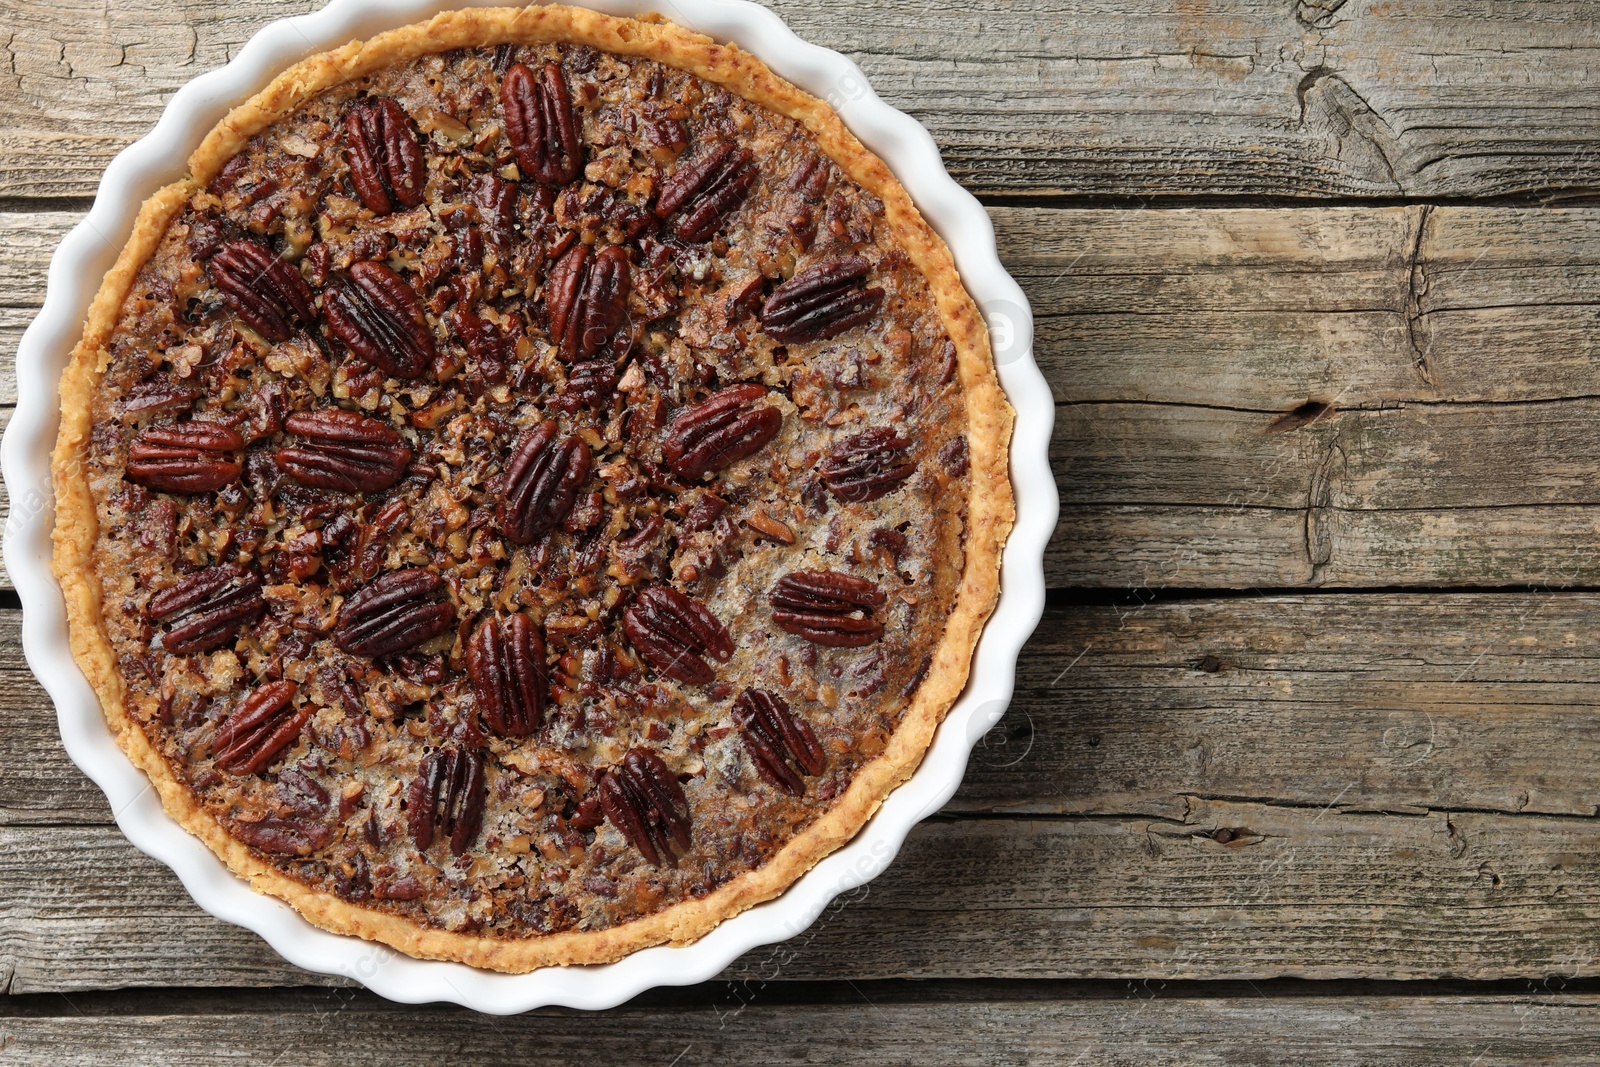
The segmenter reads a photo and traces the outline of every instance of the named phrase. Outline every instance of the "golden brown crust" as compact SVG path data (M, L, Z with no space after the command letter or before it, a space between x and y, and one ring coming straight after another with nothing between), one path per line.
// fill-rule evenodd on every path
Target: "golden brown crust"
M127 246L102 284L61 385L62 425L52 464L56 489L55 568L66 597L73 653L97 693L120 746L157 786L165 810L260 891L284 899L321 928L382 942L414 956L452 960L499 971L524 972L546 965L608 962L652 944L691 942L733 915L775 896L855 834L894 788L914 773L946 712L965 685L976 640L998 597L1000 551L1015 516L1007 463L1013 413L998 385L985 327L943 241L932 231L886 166L856 139L827 105L775 76L755 56L668 23L620 19L577 8L553 6L451 12L301 61L213 128L190 159L191 177L161 190L143 206ZM83 466L88 445L90 400L106 364L105 346L137 270L150 257L174 214L251 136L334 85L418 56L464 46L552 41L582 44L604 51L651 59L684 70L803 124L846 175L884 202L887 221L930 287L958 355L969 420L967 434L971 463L964 573L957 601L923 684L883 753L864 767L833 806L764 865L699 898L606 930L561 933L514 941L422 928L402 918L351 903L291 879L258 858L206 811L146 738L124 706L124 691L100 611L100 586L90 558L97 534L95 507Z

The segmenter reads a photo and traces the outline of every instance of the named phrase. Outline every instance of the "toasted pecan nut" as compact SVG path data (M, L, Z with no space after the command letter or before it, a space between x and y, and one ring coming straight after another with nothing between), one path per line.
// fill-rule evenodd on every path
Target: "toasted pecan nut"
M194 401L201 395L199 390L164 379L158 379L134 386L118 400L116 406L117 412L125 417L143 417L157 415L173 415L188 410Z
M306 438L305 443L279 448L273 456L279 468L302 485L345 492L377 492L395 485L404 475L412 459L412 451L400 433L386 423L360 413L331 408L312 412L298 412L287 417L285 429Z
M455 606L442 596L446 588L444 581L431 572L417 568L408 568L384 574L347 599L340 610L332 636L337 646L348 653L375 658L418 646L447 631L455 620Z
M759 775L775 788L794 796L804 795L805 787L801 774L818 775L825 769L824 752L810 725L795 714L783 698L766 690L748 688L735 700L732 717L740 729L745 746Z
M350 265L347 278L330 286L324 293L324 312L330 332L360 359L399 379L416 379L426 371L436 356L435 342L416 292L394 270L377 261L362 261Z
M422 202L426 178L425 163L415 124L399 102L390 97L358 99L346 115L345 157L354 189L365 206L375 214L385 215L401 207L415 207Z
M152 426L137 434L130 445L125 471L126 478L138 484L163 492L190 494L217 490L238 481L244 468L237 454L246 445L243 436L236 430L214 422L190 421Z
M667 586L652 586L641 593L636 603L624 611L623 630L629 641L646 661L667 676L689 684L705 685L715 680L714 672L702 657L708 655L721 663L730 659L734 650L732 638L717 618L699 601Z
M700 402L680 411L667 427L663 438L662 455L673 472L688 481L697 481L759 451L776 436L782 425L782 412L776 408L760 402L769 394L765 387L756 383L744 383L722 389Z
M691 845L691 813L680 783L656 752L640 747L630 751L621 762L606 773L599 786L600 802L606 816L616 829L653 865L674 861L674 845L678 851L687 851Z
M309 326L315 317L313 293L298 269L259 242L242 239L228 242L210 259L208 266L213 283L230 307L251 327L270 341L281 342L291 339L296 325Z
M266 683L242 700L234 712L217 727L212 746L212 756L216 765L227 773L240 776L258 773L272 763L298 736L315 709L309 702L296 708L291 704L297 692L297 683L287 679Z
M821 262L802 270L774 289L762 307L760 317L764 329L774 340L788 344L826 340L871 320L876 314L884 298L884 289L865 285L872 266L861 256L847 256Z
M151 622L167 624L159 640L160 648L174 655L189 655L212 650L230 642L241 627L258 619L266 610L259 577L253 572L234 564L222 564L193 573L170 588L151 597L145 609Z
M270 815L255 821L239 821L234 824L234 833L247 844L263 852L283 855L308 856L324 846L332 836L332 828L309 818L291 816L283 817Z
M571 364L567 369L567 380L560 395L550 405L561 410L574 411L583 409L598 410L606 406L614 394L619 379L616 369L611 360L586 360Z
M872 612L886 603L886 597L876 585L866 579L838 572L817 570L793 572L780 578L769 595L775 623L784 630L817 644L835 647L859 647L879 641L885 633L883 624L872 618Z
M484 173L474 177L470 187L470 201L474 207L493 244L502 248L509 247L515 239L518 186L492 173Z
M452 854L460 857L475 843L479 835L487 799L487 780L483 757L478 752L460 747L449 747L429 754L420 762L419 771L409 790L407 806L408 827L417 848L425 852L440 834L447 836Z
M592 463L589 447L578 436L556 441L556 422L547 419L519 436L498 483L497 521L507 537L518 544L531 544L559 524L572 509L579 491L588 478Z
M508 69L502 81L501 98L506 131L520 168L525 175L547 185L564 185L576 179L583 165L583 155L578 118L573 108L565 78L559 65L549 61L536 76L525 64L515 63Z
M568 362L591 359L621 329L626 318L628 297L631 290L631 265L626 251L618 246L609 246L592 255L588 245L576 242L552 267L545 283L545 300L549 335L561 359Z
M877 427L839 441L821 466L820 473L828 489L841 500L852 503L865 503L882 497L895 490L915 472L917 466L909 457L910 443L890 427Z
M683 241L704 242L716 233L725 218L743 203L755 183L758 173L748 149L729 139L715 143L693 159L682 161L672 176L663 183L654 208L655 214L662 219L673 217L673 230Z
M502 736L525 737L537 731L542 724L548 692L548 672L545 643L539 626L527 615L519 612L502 618L489 618L480 623L467 644L467 666L482 717L489 727Z

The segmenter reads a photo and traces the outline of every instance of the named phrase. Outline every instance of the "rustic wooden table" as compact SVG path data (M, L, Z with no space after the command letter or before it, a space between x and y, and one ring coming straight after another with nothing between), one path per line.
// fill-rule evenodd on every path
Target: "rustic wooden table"
M164 1062L792 1062L837 1058L890 1062L1595 1062L1600 1055L1600 716L1600 199L1596 7L1581 0L859 0L826 8L788 0L775 5L801 35L854 56L889 100L927 123L955 175L990 205L1004 258L1034 301L1038 358L1056 389L1062 522L1046 563L1052 603L1021 664L1017 699L945 813L919 828L893 868L778 954L757 950L709 985L647 994L616 1012L492 1019L449 1008L406 1009L288 966L252 935L202 915L170 873L125 843L99 793L64 757L49 705L21 660L15 595L0 595L0 978L0 1061L30 1064ZM148 128L175 87L226 60L263 22L311 7L309 0L0 0L0 345L10 350L41 299L47 256L85 209L109 156ZM16 399L9 365L0 371L0 402Z

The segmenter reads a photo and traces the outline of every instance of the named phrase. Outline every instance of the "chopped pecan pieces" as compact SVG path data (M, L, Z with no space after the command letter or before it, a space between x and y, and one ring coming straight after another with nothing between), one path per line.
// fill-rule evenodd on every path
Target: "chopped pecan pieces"
M690 684L705 685L715 680L714 672L701 656L708 655L722 663L730 659L734 650L732 638L717 618L700 602L667 586L652 586L641 593L636 603L625 610L622 627L629 641L645 660L669 677Z
M726 387L702 401L679 412L667 427L663 439L662 454L666 462L679 477L693 482L756 453L776 436L783 422L780 409L760 403L767 395L767 388L755 382Z
M733 717L741 731L744 744L760 776L777 789L794 796L804 795L805 786L800 774L815 775L822 773L825 765L823 750L810 725L794 713L784 698L765 690L748 688L734 702Z
M409 829L418 850L426 851L440 833L447 837L452 855L461 856L475 843L480 831L487 798L487 781L483 757L478 752L458 747L449 747L429 754L421 761L418 774L410 786L407 807Z
M330 332L358 358L397 378L414 379L421 376L436 356L435 342L415 292L395 271L377 261L363 261L350 265L348 278L329 287L324 294L324 312Z
M718 141L694 159L684 161L662 186L654 209L657 216L664 219L677 215L673 225L674 232L685 241L704 242L715 234L724 218L742 204L756 180L757 172L749 150L731 140Z
M886 604L886 596L869 580L833 571L798 571L780 578L769 595L775 623L782 629L819 645L835 647L858 647L873 643L882 638L885 626L871 617L873 610Z
M548 419L520 435L498 483L497 521L506 536L518 544L531 544L559 524L572 509L579 490L587 480L591 467L591 454L587 444L575 436L556 442L556 422Z
M415 647L449 630L455 619L455 609L450 600L440 598L446 589L444 581L434 574L418 568L407 568L380 576L344 602L332 635L337 646L348 653L375 658Z
M871 266L862 256L847 256L818 263L801 271L774 289L762 307L760 316L763 327L772 338L786 344L826 340L873 319L884 298L884 289L865 285Z
M573 108L565 78L559 65L549 61L537 76L523 63L512 64L502 82L501 97L506 131L520 168L528 176L546 185L564 185L576 179L583 165L579 120Z
M415 124L402 106L391 97L359 99L347 112L345 157L354 189L365 206L377 215L387 214L401 207L415 207L422 202L426 177L424 159Z
M548 690L548 673L545 644L539 626L527 615L521 612L502 618L489 618L480 624L467 645L467 666L482 718L497 734L509 737L526 737L541 727Z
M626 317L628 296L631 290L631 267L627 252L619 246L609 246L591 256L588 244L576 243L552 267L545 283L545 298L549 335L561 358L568 362L590 359L620 330Z
M235 564L222 564L191 574L172 587L151 597L146 609L150 621L168 625L158 642L163 650L174 655L189 655L212 650L229 642L241 627L258 619L266 610L259 576Z
M212 755L216 765L228 773L241 776L257 773L269 766L298 736L315 709L309 702L296 708L291 704L297 692L297 684L289 679L264 684L243 700L232 714L218 726L213 740Z
M314 319L313 294L298 269L261 244L251 240L235 240L227 243L209 260L209 269L214 284L231 308L250 326L270 341L281 342L289 340L296 325L309 325Z
M685 852L691 847L691 821L688 803L679 782L656 752L643 747L632 750L604 776L599 787L600 802L607 818L626 839L654 866L674 860L673 847Z
M895 490L915 472L916 466L909 458L910 443L890 427L876 427L840 441L820 467L823 481L836 497L849 503L864 503L880 498Z
M402 478L411 461L412 451L400 433L384 422L359 413L337 409L328 409L312 412L298 412L287 417L285 429L306 438L306 443L279 448L273 456L278 467L302 485L345 492L377 492L391 487Z
M137 484L163 492L190 494L217 490L238 481L244 468L237 454L246 445L243 436L236 430L213 422L191 421L149 427L138 434L130 445L125 471L126 477Z

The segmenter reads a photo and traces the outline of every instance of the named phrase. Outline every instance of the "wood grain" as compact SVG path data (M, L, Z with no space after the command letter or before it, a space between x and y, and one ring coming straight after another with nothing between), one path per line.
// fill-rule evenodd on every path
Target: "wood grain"
M1478 979L1593 974L1600 905L1589 888L1600 882L1600 827L1593 819L1470 813L1406 816L1195 799L1182 819L1107 817L933 820L916 828L889 870L784 945L754 950L732 966L729 976L768 979L973 978L1427 978L1445 975ZM280 960L254 935L204 916L168 870L134 850L114 827L0 827L0 975L16 993L133 986L282 985L317 981Z
M1052 454L1064 506L1047 558L1047 581L1056 587L1248 587L1539 584L1559 587L1600 583L1592 542L1598 530L1592 474L1600 457L1600 358L1600 209L1414 208L1088 211L993 208L1003 257L1029 291L1040 317L1035 352L1061 403ZM0 274L22 319L40 298L44 258L74 213L0 214ZM14 396L14 381L0 375L0 396Z
M1181 819L1198 797L1240 798L1275 804L1417 814L1465 810L1591 816L1600 808L1600 728L1591 723L1600 690L1600 595L1427 595L1254 597L1051 608L1020 660L1016 698L1001 725L980 743L949 813L1086 814ZM30 773L0 777L0 824L108 824L111 816L98 789L70 764L58 741L54 710L23 664L17 642L18 612L0 611L0 766L27 766Z
M985 740L947 817L922 826L890 871L850 905L793 944L795 959L756 952L735 969L748 976L783 959L783 978L988 976L992 977L1491 976L1593 973L1591 932L1600 912L1586 888L1600 880L1595 682L1600 672L1600 597L1589 595L1318 595L1054 609L1022 660L1017 701L998 731ZM0 968L17 992L127 985L277 985L307 980L248 935L202 917L166 869L134 852L107 819L103 800L63 761L42 699L0 700L0 760L32 769L0 784L0 855ZM0 631L0 693L36 692L20 671L12 612ZM895 930L892 948L873 938L872 930Z
M1071 0L895 0L874 6L870 19L844 7L781 0L772 5L802 37L852 56L887 100L932 130L956 178L977 192L1087 195L1468 196L1587 191L1600 187L1600 161L1592 115L1600 96L1589 74L1600 33L1582 0L1443 0L1397 5L1368 0L1230 0L1224 3L1162 0L1143 5ZM175 88L224 62L265 22L316 7L311 0L172 5L139 0L109 6L83 0L46 4L6 0L3 66L9 79L0 95L0 198L88 196L111 155L150 128ZM853 83L836 86L832 96L847 101L863 90Z
M56 1066L66 1048L86 1067L173 1063L250 1064L272 1062L349 1067L413 1067L435 1064L677 1065L742 1063L816 1064L825 1050L847 1050L851 1063L968 1065L1065 1064L1274 1067L1285 1062L1398 1067L1420 1063L1588 1065L1600 1054L1600 997L1532 989L1513 995L1260 994L1245 986L1238 996L1179 994L1161 984L1138 984L1105 996L1048 983L1038 990L1008 984L964 991L863 982L818 1002L794 1002L767 985L713 985L688 991L670 1004L636 1004L607 1014L546 1011L495 1020L460 1010L390 1006L346 990L177 998L130 997L138 1013L78 996L0 1020L0 1043L10 1064Z

